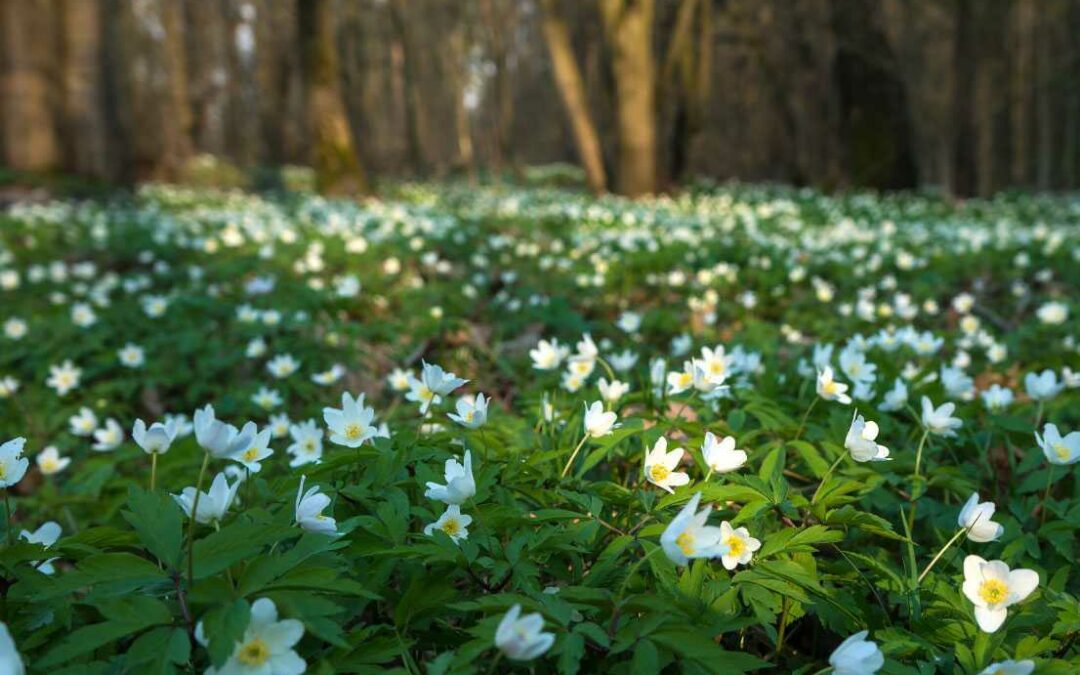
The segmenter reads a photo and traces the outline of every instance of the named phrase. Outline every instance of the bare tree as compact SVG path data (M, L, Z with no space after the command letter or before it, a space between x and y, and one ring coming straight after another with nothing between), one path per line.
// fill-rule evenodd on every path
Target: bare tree
M616 183L618 192L630 196L640 196L656 191L656 130L655 69L652 46L652 37L654 14L654 0L600 0L600 8L605 34L611 53L611 66L616 88L615 115L618 156L616 167Z
M332 3L328 0L298 0L298 33L306 88L308 127L310 135L311 157L320 190L329 194L353 194L366 192L368 188L366 177L360 165L340 90L335 24Z
M543 31L551 59L556 85L569 120L576 149L585 174L588 187L593 193L602 193L608 188L600 141L589 110L582 77L575 57L568 27L559 13L554 0L542 0L543 14Z

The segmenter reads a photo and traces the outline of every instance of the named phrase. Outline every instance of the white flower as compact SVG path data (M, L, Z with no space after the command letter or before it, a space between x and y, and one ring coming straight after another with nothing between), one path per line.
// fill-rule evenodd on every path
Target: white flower
M281 354L276 356L267 363L267 370L276 378L281 379L286 378L296 372L301 364L289 354Z
M242 640L238 642L228 660L219 668L209 667L203 675L299 675L305 672L307 663L292 649L303 637L304 629L303 623L294 619L279 620L275 604L269 598L260 598L251 605L249 624L244 633ZM196 639L203 645L208 644L201 621L196 629Z
M329 440L333 443L352 448L358 447L375 436L375 428L373 424L374 414L374 409L364 405L365 394L361 393L355 399L347 392L342 392L342 409L325 407L323 411L324 420L330 431Z
M888 412L900 410L907 404L908 396L908 391L906 386L902 379L896 379L892 390L886 392L883 398L883 403L879 406L879 410Z
M98 426L98 419L91 409L87 407L81 407L78 414L69 417L69 423L72 433L79 436L90 437L94 431Z
M410 383L411 391L406 397L407 399L421 404L422 412L426 413L430 405L438 403L441 397L449 394L469 381L458 377L454 373L446 372L440 366L422 362L422 371L419 380L414 378Z
M721 556L722 565L730 571L740 564L745 565L751 561L753 553L761 548L761 542L749 535L749 531L744 526L734 530L728 521L723 521L720 526L721 536L720 543L727 549Z
M387 377L387 381L391 389L397 392L404 392L410 388L410 381L415 378L412 371L395 368Z
M148 429L144 421L138 418L133 425L132 436L134 442L148 454L165 454L169 449L172 443L176 439L178 423L175 419L169 420L165 423L155 422Z
M27 334L28 330L27 324L23 319L17 318L11 318L4 322L4 332L7 337L12 340L20 340Z
M33 532L23 529L20 533L20 538L32 544L39 544L46 548L51 547L60 537L62 533L60 525L52 520L42 524L38 529ZM52 558L36 564L37 570L46 575L51 575L56 573L52 563L57 558ZM0 659L0 664L4 663L1 657ZM6 672L1 669L0 672Z
M923 396L921 400L922 410L921 420L924 427L932 434L949 437L955 435L955 430L961 427L963 423L959 418L951 417L956 405L950 401L938 407L934 406L928 397Z
M216 458L226 458L250 446L254 438L254 433L243 433L234 426L216 419L213 407L208 404L202 409L197 410L194 415L194 428L197 442L205 450ZM249 427L245 427L245 432L254 430Z
M0 399L8 398L14 395L19 390L20 383L17 379L11 376L7 376L5 377L0 377Z
M15 644L5 623L0 622L0 673L7 675L25 675L25 668L23 662L18 652Z
M745 464L748 456L744 450L735 449L736 442L734 437L729 436L719 441L712 432L707 431L702 448L703 459L710 470L716 473L724 473L736 470Z
M207 524L218 522L223 519L234 499L241 482L237 480L230 486L224 473L218 473L213 480L209 490L200 494L198 505L198 511L195 515L195 520L200 523ZM187 516L191 518L193 503L196 492L196 487L187 487L178 495L172 495Z
M608 382L606 378L600 377L597 384L603 400L611 404L615 403L629 392L630 388L629 384L616 379Z
M467 449L464 454L463 465L455 458L448 459L445 463L444 474L446 485L442 485L428 481L425 496L448 504L462 504L476 494L476 486L472 471L471 452Z
M252 473L260 472L262 461L273 455L273 450L268 447L273 431L268 427L259 431L255 422L247 422L241 432L241 436L251 437L251 441L245 449L238 448L235 452L228 456L228 459L239 463Z
M323 451L323 430L319 428L314 420L308 420L300 424L289 426L289 432L294 442L285 450L294 457L290 463L290 467L297 467L308 463L317 462L321 459Z
M96 442L92 446L93 450L101 452L108 452L116 449L119 445L123 443L125 436L123 429L115 419L110 418L106 421L105 426L94 431L93 436Z
M463 397L457 400L456 413L449 413L448 418L469 429L476 429L486 424L489 399L486 399L483 393L479 393L474 399Z
M1003 561L987 561L978 556L970 555L964 559L964 581L962 587L963 593L975 605L974 614L980 629L987 633L992 633L999 629L1007 617L1007 608L1023 600L1035 590L1039 582L1038 574L1034 570L1024 569L1011 570Z
M424 530L424 534L429 536L436 530L441 530L455 542L468 538L468 527L473 519L460 511L460 504L449 504L444 512L436 522L428 524Z
M677 448L667 452L667 439L661 436L656 442L652 449L646 453L645 462L645 476L649 482L671 493L675 492L672 488L688 484L690 479L686 473L675 471L684 453L683 448Z
M617 416L615 412L604 412L602 401L595 401L586 410L584 418L584 430L586 435L593 438L598 438L608 435L612 430L620 425L616 424Z
M311 376L312 381L317 384L325 386L331 385L341 379L344 375L346 371L344 366L340 364L334 364L329 370L317 373Z
M1033 660L1027 659L1019 661L1008 660L992 664L985 669L980 671L979 675L1029 675L1035 671L1035 664Z
M321 492L319 486L312 486L305 494L304 487L306 476L302 476L300 482L295 505L295 522L303 529L318 533L336 535L336 522L333 517L325 515L321 512L330 505L330 498Z
M629 311L625 311L620 316L615 325L626 333L635 333L640 329L642 318L639 313Z
M69 466L72 458L60 456L59 451L55 446L48 446L36 455L35 460L39 469L43 475L53 475L59 473Z
M875 642L866 640L868 633L866 629L849 637L836 648L829 659L834 675L870 675L877 672L884 664L884 656Z
M500 622L495 635L495 644L510 660L525 661L539 657L549 650L554 643L555 637L552 633L543 632L543 618L538 612L521 616L521 606L515 603Z
M1036 313L1039 320L1043 323L1049 325L1060 325L1068 318L1068 308L1065 304L1058 302L1048 302L1039 307Z
M986 408L993 412L999 412L1011 405L1014 397L1012 390L995 383L986 390L982 391L980 395Z
M850 453L853 459L858 462L877 461L889 460L889 448L875 442L879 432L878 425L872 421L867 421L860 415L856 414L853 418L845 439L845 447Z
M569 347L560 345L557 339L549 341L545 340L540 340L535 348L529 351L530 358L532 359L534 369L539 370L552 370L558 368L561 363L569 356Z
M1063 437L1056 426L1051 423L1046 423L1041 437L1036 431L1035 436L1038 444L1042 449L1048 461L1053 464L1062 465L1074 464L1080 460L1080 431L1073 431Z
M59 366L54 365L50 366L50 375L46 381L47 386L56 390L57 394L62 397L79 386L81 378L82 370L74 366L70 360L66 360Z
M264 410L269 411L279 406L283 403L283 399L280 393L275 389L270 389L264 386L259 389L252 397L251 401Z
M850 404L852 400L846 393L848 386L835 380L833 371L831 367L827 366L818 373L816 390L819 396L825 400L835 400L845 405Z
M678 565L686 565L690 559L719 557L728 553L728 547L722 541L722 528L705 525L713 507L709 506L697 513L697 508L702 495L698 491L689 501L665 529L659 541L667 557Z
M1041 373L1037 374L1033 372L1026 375L1024 379L1025 388L1028 395L1032 400L1039 401L1047 401L1057 396L1065 387L1065 383L1058 381L1056 372L1047 368Z
M999 538L1005 529L1001 524L993 522L992 518L996 508L994 502L979 502L978 493L973 493L960 511L957 525L968 530L967 538L972 541L982 543L993 541Z
M122 349L118 351L118 357L122 365L131 368L138 368L144 365L145 361L145 353L143 348L132 343L127 343Z

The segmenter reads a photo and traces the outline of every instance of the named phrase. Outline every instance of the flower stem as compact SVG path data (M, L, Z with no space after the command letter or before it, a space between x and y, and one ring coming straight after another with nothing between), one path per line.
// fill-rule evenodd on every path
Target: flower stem
M7 544L10 548L13 542L12 537L12 514L9 496L10 490L5 487L4 492L5 512L7 525L6 528L6 538Z
M920 473L921 461L923 449L929 433L929 429L925 429L921 437L916 453L915 474L915 478L919 478L921 474Z
M150 491L154 491L155 489L158 454L154 451L151 455L151 464L150 487Z
M845 458L846 454L841 454L833 464L829 468L816 489L811 501L811 505L815 504L824 485L826 484L837 467Z
M590 436L586 433L573 451L561 475L562 478L565 478L569 471L577 455L589 437Z
M820 398L816 396L815 397L805 412L803 416L794 439L797 440L801 437L807 421L810 414L817 404Z
M1047 484L1042 499L1040 513L1040 525L1042 525L1045 521L1047 509L1047 504L1046 504L1053 486L1053 475L1055 467L1052 463L1048 468L1047 477Z
M925 577L944 554L962 535L969 531L969 528L961 528L938 552L926 567L920 574L916 581L916 585L920 584Z
M190 518L188 534L188 584L189 588L193 586L194 554L194 533L196 521L197 509L199 504L201 489L208 465L210 455L208 451L204 453L203 461L197 479Z
M489 675L496 672L496 670L503 656L503 652L499 650L490 665L486 672Z

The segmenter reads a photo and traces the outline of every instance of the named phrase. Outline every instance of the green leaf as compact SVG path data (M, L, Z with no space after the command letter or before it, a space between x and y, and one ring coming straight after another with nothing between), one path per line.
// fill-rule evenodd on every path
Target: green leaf
M150 492L134 486L129 489L127 505L129 509L122 512L123 517L135 530L142 544L164 564L173 569L179 568L183 540L182 521L182 513L179 507L171 497L162 492Z
M227 605L218 607L209 611L203 618L204 634L209 641L208 650L212 663L219 668L233 652L236 645L241 639L250 622L250 605L242 599L237 599Z

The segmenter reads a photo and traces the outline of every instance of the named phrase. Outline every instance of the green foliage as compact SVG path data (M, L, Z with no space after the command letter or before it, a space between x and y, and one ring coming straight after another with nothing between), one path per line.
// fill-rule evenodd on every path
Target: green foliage
M556 189L471 189L413 184L395 187L393 202L335 203L302 192L267 197L150 185L126 201L17 206L0 217L0 321L25 320L26 337L0 336L0 440L25 435L32 471L6 495L14 510L8 543L0 547L0 612L30 673L181 673L220 668L253 642L261 621L304 630L292 648L313 673L654 672L713 673L818 672L843 639L865 628L885 655L885 673L976 673L1004 659L1033 659L1040 673L1073 673L1080 667L1080 581L1074 571L1080 510L1076 465L1049 464L1034 435L1049 420L1066 433L1080 427L1075 388L1038 403L1027 394L1023 375L1051 368L1060 378L1077 369L1080 209L1075 199L1023 196L955 204L908 196L826 195L774 187L713 188L650 202L592 199ZM136 417L150 423L209 404L221 420L273 428L272 454L257 470L212 457L202 490L230 465L237 497L220 516L192 525L176 497L195 484L204 454L193 434L181 434L156 461L151 489L151 458L129 438ZM981 632L962 582L967 554L1036 571L1040 583L995 633ZM697 492L711 526L726 524L761 543L745 561L713 556L676 564L660 537ZM323 407L338 407L342 392L362 393L387 432L353 449L322 440L321 462L303 463L298 423L324 431ZM493 637L513 606L540 614L555 643L528 665L500 657ZM427 491L468 448L477 491L457 506L471 519L465 539L428 527L448 510ZM388 377L399 367L417 376L425 360L471 381L424 412ZM726 347L727 391L672 393L665 376L717 344ZM814 374L827 363L846 384L855 379L840 352L854 344L876 373L851 407L817 397ZM542 339L573 345L588 331L602 355L586 374L535 368L528 352ZM994 504L1004 533L994 542L956 538L960 510L973 491ZM953 437L928 436L917 472L921 397L953 402L962 425ZM609 434L583 440L585 405L601 399L598 378L626 382L629 391L605 403L621 424ZM890 461L856 463L845 441L855 408L878 427ZM645 459L660 438L686 451L675 468L688 482L666 491L648 480ZM300 479L326 496L334 535L304 529L296 511ZM748 460L730 471L709 469L703 449L707 434L733 438ZM96 417L95 429L114 418L128 437L104 451L71 424L84 406ZM465 392L491 397L486 424L470 430L445 417ZM79 385L61 397L45 380L66 359L82 370ZM50 444L73 463L57 473L42 472L33 459ZM980 395L993 383L1011 388L1017 398L1002 410L987 408ZM63 530L57 541L33 543L17 536L50 520ZM975 379L968 392L951 391L943 371L955 362ZM574 173L556 168L529 178L539 186L564 184ZM117 355L129 342L145 350L145 364L126 367ZM299 362L298 372L277 376L266 364L286 353ZM1039 309L1055 301L1068 309L1062 322L1039 320ZM885 406L883 397L899 381L909 389L905 405ZM97 320L84 326L72 318L75 303L85 303ZM945 343L921 352L913 347L924 330ZM640 328L619 320L626 311L640 315ZM147 310L159 295L167 304L159 316Z

